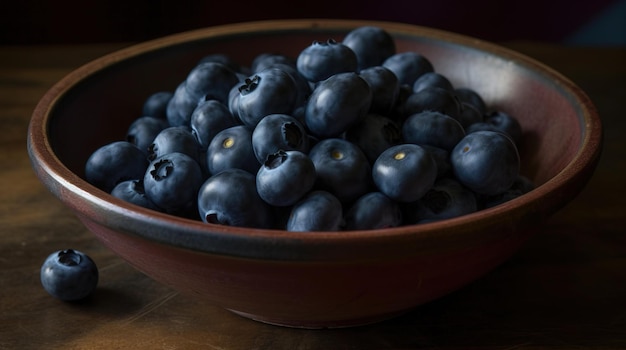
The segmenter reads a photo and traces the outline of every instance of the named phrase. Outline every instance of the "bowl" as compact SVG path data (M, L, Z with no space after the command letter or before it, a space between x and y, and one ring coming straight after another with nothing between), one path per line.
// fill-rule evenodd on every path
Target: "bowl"
M507 260L534 234L536 226L576 197L593 174L601 152L602 127L593 103L574 83L546 65L498 45L459 34L407 24L370 21L309 19L264 21L224 25L180 33L133 45L85 64L59 81L43 96L33 112L28 132L27 146L32 165L40 181L107 247L144 274L191 297L197 297L250 319L283 326L309 328L349 327L376 322L400 315L467 285ZM173 90L200 58L212 53L225 53L245 64L262 51L295 55L314 40L341 39L348 31L363 25L380 26L394 37L398 51L416 51L431 60L435 70L447 76L455 86L470 87L481 94L487 104L517 117L525 135L519 147L522 173L536 183L536 189L503 204L471 214L437 222L374 230L304 233L216 225L157 212L120 201L84 180L84 164L91 153L102 145L123 138L130 121L137 117L145 98L157 90Z

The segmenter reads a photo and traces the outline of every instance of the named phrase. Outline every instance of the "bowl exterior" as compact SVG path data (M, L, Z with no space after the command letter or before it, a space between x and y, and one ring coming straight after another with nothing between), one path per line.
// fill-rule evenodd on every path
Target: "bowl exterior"
M195 295L244 316L273 324L312 328L353 326L388 318L445 295L478 278L511 256L533 233L533 227L575 198L592 175L601 152L602 128L593 104L575 84L543 64L501 47L464 36L407 24L337 20L283 20L227 25L183 33L139 44L106 56L77 69L50 89L33 112L28 137L28 151L37 176L105 245L148 276L190 295ZM158 213L122 202L88 184L83 178L85 160L98 146L121 138L146 96L156 91L173 89L205 54L228 53L242 63L249 63L258 53L275 51L294 56L314 40L340 39L351 29L364 25L378 25L389 31L396 40L398 51L419 51L431 60L436 70L448 76L454 85L470 87L478 91L489 105L518 116L525 135L521 146L522 172L540 185L528 194L494 208L442 222L380 230L304 234L211 225Z

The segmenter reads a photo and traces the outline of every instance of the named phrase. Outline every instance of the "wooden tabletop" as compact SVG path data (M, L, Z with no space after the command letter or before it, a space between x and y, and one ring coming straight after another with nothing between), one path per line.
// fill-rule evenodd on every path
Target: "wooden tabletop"
M584 191L570 204L537 229L537 234L515 256L492 272L469 286L397 318L368 326L329 330L300 330L268 325L246 319L206 303L191 299L144 276L103 246L34 176L26 150L26 133L31 112L45 91L66 74L83 63L126 45L0 47L0 184L0 349L388 349L626 349L626 153L626 49L565 47L527 42L502 43L547 64L568 77L588 93L598 109L605 129L604 151L596 173ZM88 253L100 268L100 281L96 294L82 303L64 303L48 295L39 284L39 269L44 259L55 249L75 248Z

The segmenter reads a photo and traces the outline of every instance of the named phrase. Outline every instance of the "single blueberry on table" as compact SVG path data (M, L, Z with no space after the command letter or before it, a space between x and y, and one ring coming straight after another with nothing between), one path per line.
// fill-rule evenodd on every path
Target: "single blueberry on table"
M468 188L480 195L496 195L505 191L511 187L519 174L520 168L520 160L517 148L511 138L500 132L494 131L478 131L467 134L452 151L450 157L453 171L457 179Z
M357 230L380 229L400 226L403 222L402 214L400 206L397 202L380 192L370 192L357 199L349 208L345 214L344 221L344 230Z
M266 160L260 168L256 176L256 184L257 190L261 198L270 205L277 206L289 206L294 204L313 188L316 180L316 175L315 166L312 161L306 154L299 151L286 151L281 150L268 156Z
M198 192L197 205L199 214L203 222L213 224L257 228L272 228L274 223L272 207L261 199L257 191L255 175L241 169L231 168L213 175L204 181Z
M46 258L40 269L40 280L44 289L51 295L63 301L76 301L84 299L93 293L97 286L99 277L98 269L94 261L86 254L78 250L70 249L55 251Z
M296 232L323 231L340 231L343 224L343 210L342 205L338 198L329 192L321 190L315 190L310 192L303 198L296 203L291 209L290 215L287 222L286 230Z
M260 167L260 163L255 156L252 141L252 130L244 125L238 125L223 130L213 137L207 149L206 156L206 163L209 173L214 174L230 168L238 168L249 172L255 175Z
M420 146L415 144L406 143L393 146L383 152L377 159L372 167L372 177L375 184L379 191L391 198L399 202L409 202L417 200L423 196L433 186L438 174L437 166L431 155L427 150Z
M92 153L85 164L85 179L91 184L108 193L119 183L128 180L142 178L149 163L144 152L135 145L127 141L114 141L99 148Z

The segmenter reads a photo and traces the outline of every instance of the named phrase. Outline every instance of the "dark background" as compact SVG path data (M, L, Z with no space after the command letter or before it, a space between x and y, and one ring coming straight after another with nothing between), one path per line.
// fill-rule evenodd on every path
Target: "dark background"
M32 0L2 0L0 7L0 44L22 45L27 44L66 44L123 41L141 41L192 29L242 21L288 18L334 18L397 21L453 31L491 41L533 40L581 45L626 45L626 0L607 0L577 1L557 0L499 1L493 0L471 1L456 0L404 1L359 1L317 0L290 2L270 0L262 1L237 0L217 1L166 0L56 1Z

